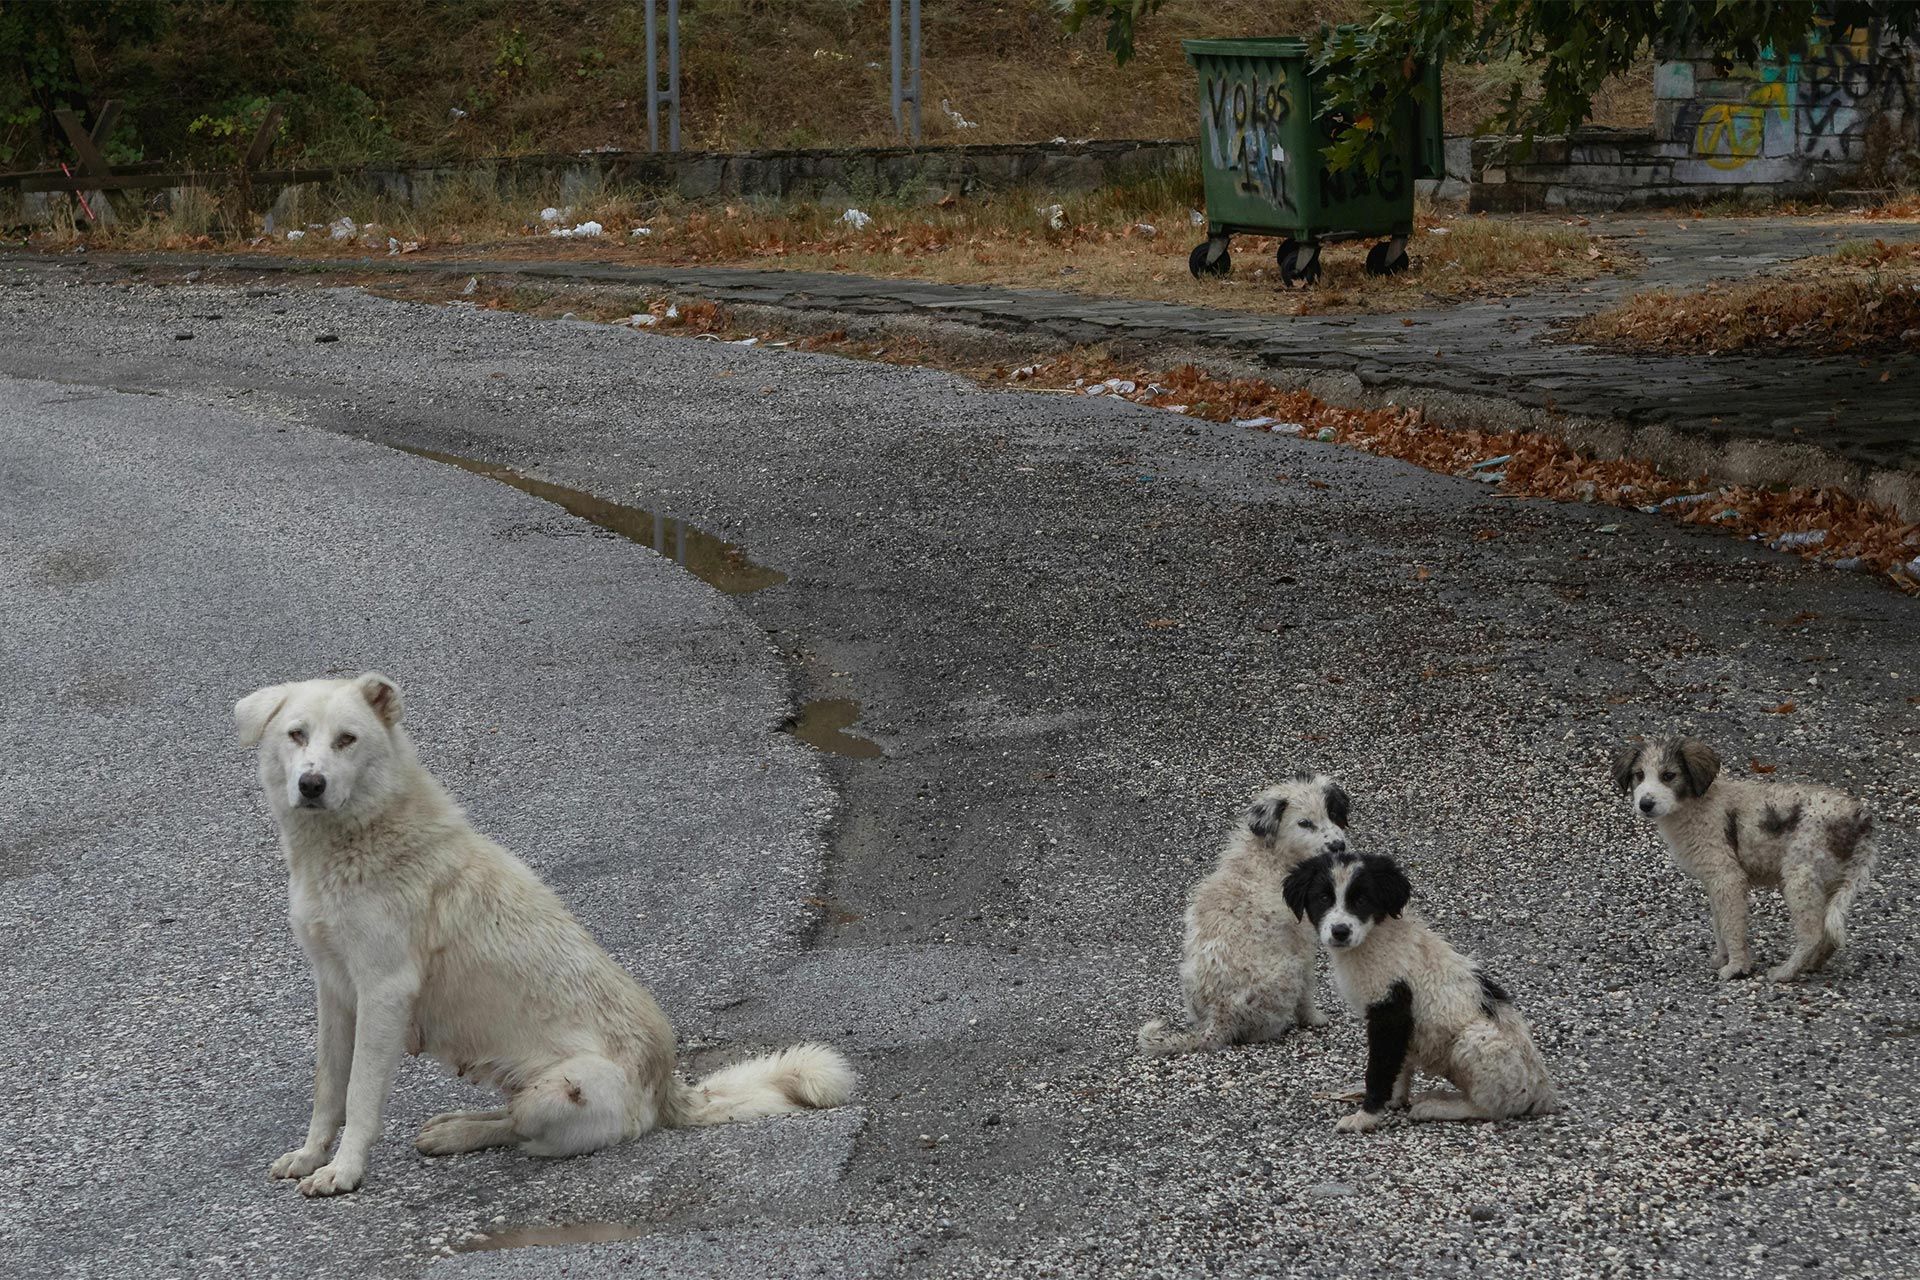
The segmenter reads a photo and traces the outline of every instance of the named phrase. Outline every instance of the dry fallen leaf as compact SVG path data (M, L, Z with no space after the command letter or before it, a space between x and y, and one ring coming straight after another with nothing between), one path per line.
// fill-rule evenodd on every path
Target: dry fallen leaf
M1750 771L1757 774L1771 774L1777 772L1777 767L1773 765L1764 763L1756 758L1750 758L1749 765Z
M1162 617L1147 620L1145 626L1149 629L1166 629L1173 628L1179 625L1175 619Z
M1766 709L1767 713L1782 715L1791 714L1798 710L1795 703L1789 701Z

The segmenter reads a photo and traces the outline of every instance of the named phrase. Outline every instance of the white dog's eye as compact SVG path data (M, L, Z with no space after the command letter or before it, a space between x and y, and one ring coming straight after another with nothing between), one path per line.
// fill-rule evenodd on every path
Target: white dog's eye
M334 741L333 747L335 751L344 750L354 744L357 740L356 736L350 733L341 733Z
M304 745L308 739L308 735L304 729L299 727L293 727L288 732L288 736L296 745Z
M1675 773L1671 771L1661 771L1660 778L1661 782L1671 783L1675 778Z
M1637 783L1644 780L1645 775L1644 770L1639 769L1635 769L1632 774L1633 780Z
M1315 824L1310 820L1303 819L1297 824L1303 829L1310 830L1314 829Z

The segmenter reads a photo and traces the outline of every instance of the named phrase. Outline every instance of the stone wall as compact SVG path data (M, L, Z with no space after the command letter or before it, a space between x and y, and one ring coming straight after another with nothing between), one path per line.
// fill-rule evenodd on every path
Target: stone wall
M1166 173L1192 172L1197 162L1195 142L1188 140L1100 140L1076 142L880 148L661 153L614 152L515 158L450 165L335 170L332 184L370 187L391 198L413 205L449 184L494 185L502 196L572 200L577 193L610 190L677 194L688 199L739 198L854 200L893 198L926 200L1027 187L1048 193L1071 194ZM0 179L0 226L44 222L61 195L25 194ZM279 189L275 209L326 206L326 183L312 182ZM115 194L123 214L178 196L177 188Z
M1878 186L1920 164L1920 43L1905 42L1877 28L1832 29L1822 26L1799 52L1749 65L1722 66L1705 57L1671 58L1656 65L1653 129L1644 131L1587 129L1566 138L1538 140L1528 153L1510 139L1475 139L1466 176L1472 208L1492 210L1543 208L1608 209L1648 205L1824 197L1837 190Z

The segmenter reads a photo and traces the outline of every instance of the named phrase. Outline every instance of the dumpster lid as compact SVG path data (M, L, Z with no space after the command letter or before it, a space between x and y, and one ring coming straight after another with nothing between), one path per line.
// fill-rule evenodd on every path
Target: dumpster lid
M1197 56L1228 57L1306 57L1310 46L1305 38L1293 36L1277 36L1221 39L1183 40L1182 47L1190 62Z

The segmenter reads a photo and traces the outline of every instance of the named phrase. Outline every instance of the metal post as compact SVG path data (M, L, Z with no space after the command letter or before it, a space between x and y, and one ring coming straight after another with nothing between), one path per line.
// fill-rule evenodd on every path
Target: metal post
M896 134L903 136L914 146L921 141L921 44L920 0L908 0L907 26L904 39L906 56L903 62L902 0L891 0L890 12L891 94L892 117Z
M891 0L890 40L891 113L896 135L903 134L905 130L902 95L902 0Z
M668 39L668 93L670 104L670 150L677 152L680 148L680 127L681 109L679 43L678 36L680 0L667 0Z
M921 0L909 0L910 16L910 78L911 123L910 138L912 143L917 146L921 140Z
M645 29L647 92L647 113L650 150L657 152L659 148L658 91L658 68L655 0L645 0Z

